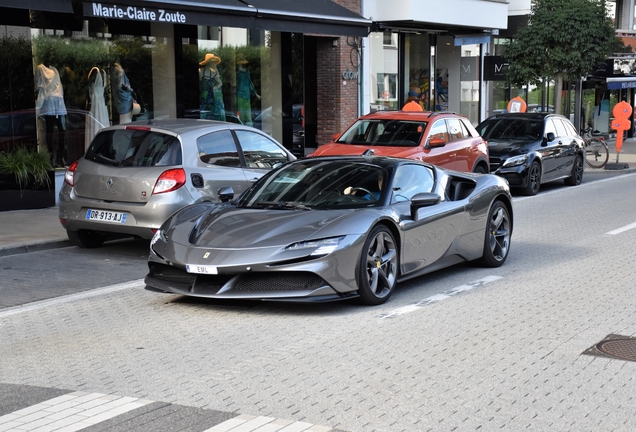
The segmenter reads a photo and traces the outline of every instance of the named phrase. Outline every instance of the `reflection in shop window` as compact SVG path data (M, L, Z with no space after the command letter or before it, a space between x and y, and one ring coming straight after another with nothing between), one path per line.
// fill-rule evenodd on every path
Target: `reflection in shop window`
M251 30L239 28L198 26L198 37L197 44L184 47L184 52L187 62L185 66L187 95L185 117L217 120L254 126L271 133L271 116L266 122L260 114L262 101L269 102L271 92L263 87L263 82L269 79L270 47L252 44L253 35Z
M173 26L160 24L144 26L134 22L119 22L116 26L118 33L109 27L109 23L86 20L78 27L55 29L47 28L51 23L46 20L31 20L32 28L24 29L24 36L29 45L23 54L29 58L30 67L14 67L6 72L13 85L2 85L2 89L9 92L14 104L2 110L23 110L23 117L31 117L33 126L28 145L50 151L54 165L68 165L82 156L91 141L102 128L115 124L161 116L174 117L174 51ZM22 76L31 83L18 85ZM17 48L21 44L11 43Z
M397 86L398 66L397 33L385 32L374 32L369 35L370 59L369 85L370 101L370 111L393 109L398 109L397 102Z

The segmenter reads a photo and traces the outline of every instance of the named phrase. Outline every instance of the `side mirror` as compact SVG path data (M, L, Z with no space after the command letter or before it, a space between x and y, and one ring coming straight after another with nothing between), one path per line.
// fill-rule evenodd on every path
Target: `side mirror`
M227 202L231 201L234 197L234 192L232 188L230 187L222 187L217 191L217 195L220 201L223 202Z
M437 194L433 193L421 193L414 195L411 199L411 204L410 208L411 212L411 218L416 221L417 213L418 209L438 204L441 200L441 196Z
M341 134L339 133L334 133L332 136L332 141L337 141Z
M542 145L546 145L548 143L546 142L551 142L555 140L556 138L554 133L552 132L548 132L546 135L546 136L543 141Z
M439 147L443 147L448 142L442 138L436 137L434 137L429 140L428 141L428 146L432 148Z

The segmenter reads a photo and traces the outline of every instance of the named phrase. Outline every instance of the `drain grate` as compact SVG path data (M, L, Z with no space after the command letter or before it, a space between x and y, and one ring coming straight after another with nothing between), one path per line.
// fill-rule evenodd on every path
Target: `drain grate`
M636 361L636 338L634 337L620 335L610 334L601 341L597 343L582 353L585 355L589 355L613 359L617 359L629 361Z

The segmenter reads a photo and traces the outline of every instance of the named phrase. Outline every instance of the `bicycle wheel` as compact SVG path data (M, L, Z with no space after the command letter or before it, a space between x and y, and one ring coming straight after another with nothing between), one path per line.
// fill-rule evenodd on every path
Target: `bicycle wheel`
M608 161L609 157L609 151L606 143L596 138L592 138L586 144L586 161L587 165L593 168L601 168L605 166Z

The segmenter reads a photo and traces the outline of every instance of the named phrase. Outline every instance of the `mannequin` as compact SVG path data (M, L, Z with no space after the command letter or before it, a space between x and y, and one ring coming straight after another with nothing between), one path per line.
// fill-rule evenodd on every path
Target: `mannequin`
M115 63L113 69L112 83L113 91L114 105L119 115L119 122L120 124L132 121L133 101L133 90L130 85L130 83L123 68L119 63Z
M236 78L237 82L237 102L239 115L244 124L252 127L251 100L251 94L253 93L257 98L261 98L252 82L250 75L250 71L245 67L248 62L243 54L238 54L236 62L237 66L237 74Z
M222 60L214 54L208 53L200 64L199 72L200 84L200 118L210 119L222 121L226 120L222 91L222 81L217 66Z
M96 134L103 128L109 126L109 119L108 110L105 103L104 96L104 88L106 80L106 72L94 66L88 74L90 103L90 110L91 116L87 118L85 133L85 148L87 148ZM91 82L91 77L94 80Z
M46 142L47 148L51 156L51 162L53 166L64 166L63 154L65 146L65 134L63 133L66 129L66 116L67 112L63 97L63 89L58 71L54 66L47 67L42 64L37 66L35 73L35 86L38 92L36 100L36 115L44 119L46 126ZM58 131L57 142L55 142L55 136L54 131L56 127Z

